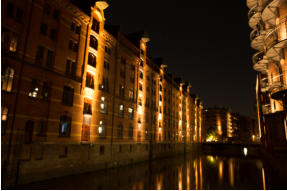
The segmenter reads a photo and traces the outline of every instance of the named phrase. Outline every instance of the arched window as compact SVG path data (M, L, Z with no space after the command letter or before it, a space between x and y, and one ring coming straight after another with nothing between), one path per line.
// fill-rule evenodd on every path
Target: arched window
M2 75L2 90L9 92L13 91L12 90L13 82L14 74L15 72L13 68L9 67L7 67L5 71L4 75Z
M106 126L104 120L100 120L99 123L98 130L97 128L98 136L101 138L105 138L106 136Z

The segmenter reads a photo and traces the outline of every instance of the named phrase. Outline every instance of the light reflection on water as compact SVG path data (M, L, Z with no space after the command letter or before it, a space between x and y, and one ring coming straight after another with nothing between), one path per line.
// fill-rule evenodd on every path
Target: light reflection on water
M155 189L159 190L164 189L176 189L180 190L191 189L266 189L266 174L262 160L251 158L236 158L220 156L204 155L195 156L193 155L189 155L185 158L182 156L153 161L151 164L147 162L109 170L65 177L36 183L28 185L22 186L22 188L35 189L142 189Z

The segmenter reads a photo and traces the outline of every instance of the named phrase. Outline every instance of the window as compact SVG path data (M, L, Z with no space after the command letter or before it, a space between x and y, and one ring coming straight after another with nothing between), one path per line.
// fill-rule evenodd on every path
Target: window
M106 54L111 55L111 49L109 47L105 46L105 53L108 53Z
M94 76L92 74L88 73L87 72L86 79L86 87L93 89L94 89Z
M81 30L81 26L79 25L77 25L75 31L76 34L80 34Z
M46 82L43 83L42 100L43 99L44 100L48 100L49 96L49 84Z
M141 54L144 55L144 50L142 49L140 49Z
M57 37L57 33L56 29L51 29L50 34L50 39L54 41L54 39L55 41Z
M133 139L133 126L129 126L128 133L128 135L129 139Z
M120 123L117 127L117 137L121 139L122 137L123 139L123 127Z
M125 89L123 85L120 85L119 88L119 96L123 98L124 98L124 91Z
M13 17L14 9L14 5L13 4L9 2L7 5L7 16L12 17Z
M94 18L93 17L92 30L93 30L97 33L99 33L99 29L100 25L98 21Z
M53 19L57 21L59 20L60 13L59 10L55 9L53 13Z
M37 98L39 95L39 81L36 79L32 79L30 90L29 95L29 97Z
M139 90L142 91L143 90L142 85L143 84L139 83Z
M9 92L11 92L12 91L13 81L15 71L11 67L7 67L3 76L2 75L2 79L1 82L2 80L1 86L2 84L2 90Z
M88 64L94 67L96 67L96 56L93 54L89 52L88 59Z
M100 120L98 130L98 134L100 138L105 138L106 134L106 131L105 124L103 120Z
M106 97L101 97L100 107L100 111L101 113L105 113L106 115L107 111L107 102L105 98Z
M90 36L90 47L94 48L96 51L98 47L98 41L94 36Z
M104 155L105 150L105 146L103 145L101 145L100 148L100 155Z
M16 37L12 37L10 40L9 49L10 52L16 52L17 46L17 38Z
M71 50L73 50L73 43L74 45L73 40L69 40L68 48Z
M143 60L141 60L140 65L142 68L143 66Z
M146 127L145 132L145 140L148 140L149 138L148 129Z
M72 119L70 117L63 115L65 116L61 116L60 119L59 135L61 137L68 137L70 136L71 128L71 123Z
M74 52L77 52L78 50L78 46L79 46L77 42L74 42L73 49Z
M47 24L43 23L41 23L40 29L40 33L43 35L47 35Z
M35 61L35 64L42 65L43 61L44 51L44 47L40 45L39 45L37 49Z
M129 98L132 102L133 100L133 90L129 90Z
M72 21L70 28L70 30L74 32L75 30L76 24L73 22Z
M120 76L121 78L125 78L125 71L121 70L120 71Z
M50 50L48 50L47 55L47 62L46 63L47 67L52 68L54 63L54 52Z
M119 117L124 117L124 105L123 104L119 104Z
M109 70L109 63L105 61L104 62L104 68L107 70Z
M51 8L49 4L45 3L44 6L44 13L48 15L50 14Z
M1 110L1 134L4 135L6 134L7 123L8 113L8 109L7 107L3 107L2 105Z
M140 78L143 79L143 72L140 72Z
M135 80L133 76L130 77L130 82L133 83L134 83Z
M17 22L21 22L23 16L23 12L22 9L18 8L17 7L16 16L16 20Z
M69 106L73 106L73 99L74 93L74 89L68 86L64 86L63 90L62 103L65 105Z
M103 77L102 82L102 84L99 84L99 89L101 90L108 91L109 89L109 85L108 78Z
M38 136L46 136L46 123L44 121L40 121L38 124L36 132L37 137Z
M133 119L133 108L128 108L128 119Z
M131 65L131 70L134 71L135 71L135 65Z
M121 58L121 64L125 65L126 63L126 59L122 57Z
M83 113L86 114L92 115L92 105L91 100L85 99L84 102L84 108Z

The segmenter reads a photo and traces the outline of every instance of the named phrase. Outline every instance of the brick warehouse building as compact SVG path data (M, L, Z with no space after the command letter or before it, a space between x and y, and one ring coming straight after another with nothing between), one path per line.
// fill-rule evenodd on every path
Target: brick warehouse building
M104 11L109 5L104 1L97 1L89 14L85 13L68 0L25 0L21 1L11 0L3 0L2 5L2 37L1 112L2 186L9 186L61 176L89 171L136 162L167 155L191 150L191 143L199 143L206 139L202 127L202 103L191 91L191 84L168 73L162 59L152 59L146 56L147 44L149 39L146 33L142 32L124 35L117 26L104 26L105 20Z
M251 47L257 51L253 56L253 67L257 72L257 83L256 87L259 133L262 142L267 150L272 151L281 151L286 152L287 148L287 126L286 122L287 102L286 96L287 72L287 66L286 55L287 51L286 30L287 0L247 0L247 5L250 9L248 14L249 24L253 31L250 33Z

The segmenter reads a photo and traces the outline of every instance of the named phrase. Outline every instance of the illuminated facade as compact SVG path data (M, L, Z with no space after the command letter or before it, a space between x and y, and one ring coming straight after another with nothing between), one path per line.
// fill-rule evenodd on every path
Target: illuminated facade
M45 179L45 172L50 172L56 164L61 163L59 159L81 161L85 160L81 165L69 166L75 172L107 167L107 165L98 166L103 163L118 164L114 162L146 160L153 144L166 144L202 142L203 138L202 121L202 103L191 92L191 84L182 80L178 81L166 71L166 66L161 60L148 58L146 54L149 40L147 34L141 32L128 35L124 35L117 26L105 26L105 18L104 11L109 5L104 1L97 1L89 13L85 13L68 0L59 1L55 0L47 1L42 0L26 1L6 0L1 3L3 8L2 39L2 105L1 109L2 139L2 172L9 174L4 176L5 181L12 185L31 181ZM159 146L158 152L166 152L167 148ZM169 152L173 151L173 147L169 145ZM35 176L41 170L41 176ZM65 175L59 172L59 176ZM21 176L22 180L17 179Z
M250 10L248 14L249 22L249 26L254 30L250 33L251 47L258 51L253 57L253 67L257 72L256 84L257 104L259 131L262 142L270 149L275 149L283 146L286 148L287 144L286 113L286 99L287 69L286 71L287 63L285 58L287 53L286 42L286 24L287 2L286 0L247 0L247 5Z

